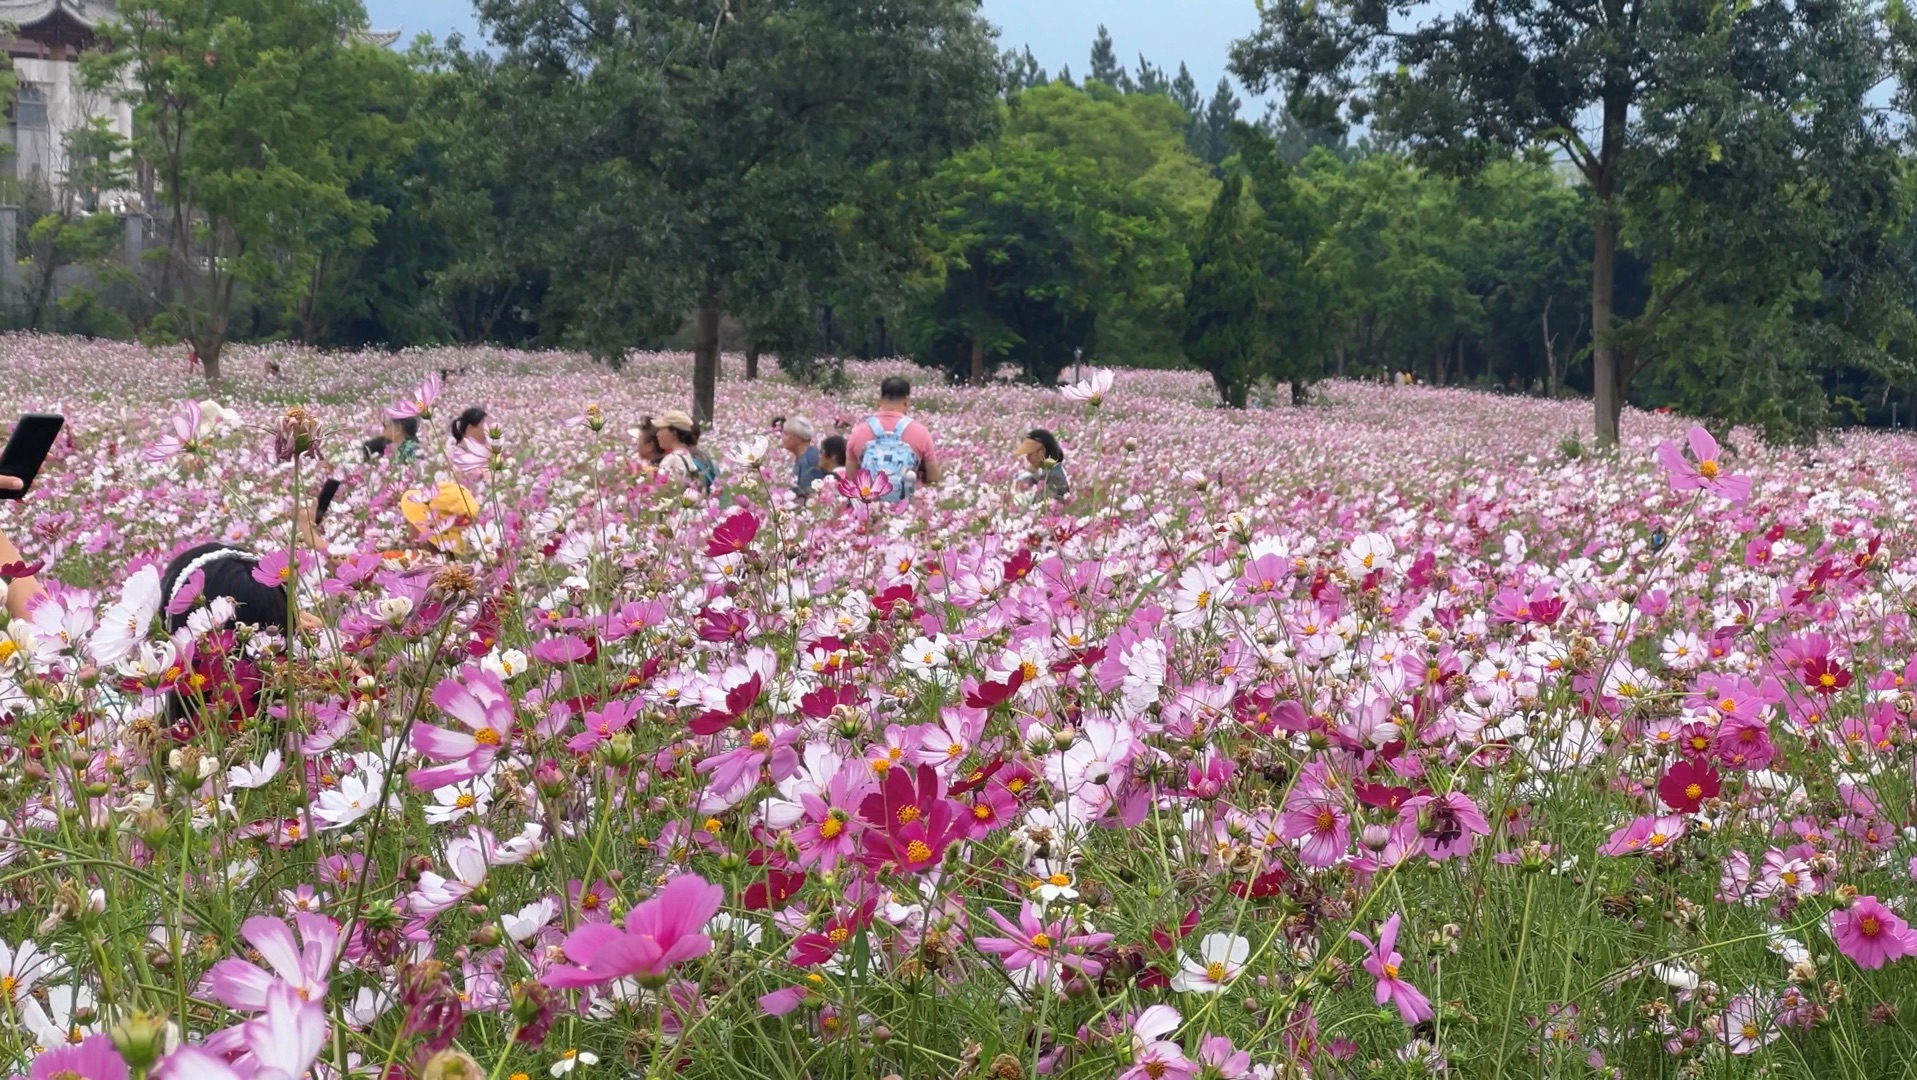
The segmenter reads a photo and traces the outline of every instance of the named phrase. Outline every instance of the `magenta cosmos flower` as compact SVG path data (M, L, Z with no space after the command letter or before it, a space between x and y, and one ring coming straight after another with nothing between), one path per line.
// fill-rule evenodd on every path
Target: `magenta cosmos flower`
M1397 1009L1402 1021L1409 1027L1434 1016L1428 998L1399 977L1403 958L1394 948L1401 919L1401 914L1393 914L1380 928L1376 945L1365 935L1356 931L1349 932L1349 938L1365 946L1369 953L1362 965L1376 980L1376 1001L1380 1006L1390 1003Z
M630 910L622 929L605 923L583 925L564 940L561 949L574 966L555 966L544 976L545 985L560 989L596 986L619 978L634 977L647 984L662 985L672 967L708 954L713 941L701 930L719 910L724 898L724 889L694 874L674 876L655 896Z
M1720 449L1715 439L1702 426L1694 426L1687 435L1690 458L1671 441L1662 442L1657 451L1657 459L1666 472L1673 489L1679 491L1699 490L1719 495L1736 504L1743 504L1750 495L1752 483L1748 476L1732 476L1725 472L1719 459Z
M1847 910L1834 912L1831 917L1832 934L1841 952L1863 969L1876 969L1888 962L1917 953L1917 938L1905 922L1873 896L1862 896Z
M1281 818L1281 834L1288 840L1300 841L1299 858L1306 866L1323 868L1335 865L1347 852L1350 845L1349 819L1342 805L1326 793L1293 798Z
M513 706L498 676L471 666L460 673L459 678L442 680L434 690L433 704L467 730L416 725L411 732L411 746L428 759L444 764L430 768L416 769L409 773L409 781L420 790L432 790L473 779L488 772L498 754L509 744L513 720Z

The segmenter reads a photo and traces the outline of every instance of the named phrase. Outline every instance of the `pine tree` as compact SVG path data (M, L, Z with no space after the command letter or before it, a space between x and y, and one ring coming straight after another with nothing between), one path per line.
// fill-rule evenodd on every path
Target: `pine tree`
M1191 275L1185 301L1184 352L1193 363L1211 374L1222 402L1229 407L1243 408L1250 388L1265 368L1265 337L1260 284L1262 279L1258 248L1243 198L1245 177L1235 172L1226 177L1191 254Z
M1091 66L1089 78L1103 83L1122 92L1130 92L1132 88L1131 78L1117 61L1113 41L1106 27L1101 24L1091 50L1090 59Z
M1140 53L1135 81L1135 92L1143 94L1167 94L1168 85L1163 71L1150 63L1144 56Z
M1195 117L1199 111L1201 104L1195 82L1185 63L1181 61L1177 75L1172 81L1169 88L1169 97L1184 109L1187 114Z
M1193 155L1215 166L1221 163L1231 152L1230 137L1231 124L1238 119L1240 103L1227 77L1221 77L1214 94L1203 115L1195 117L1188 143Z
M1074 80L1069 68L1069 64L1062 65L1054 81L1059 85L1066 86L1075 86Z
M1001 63L1004 71L1005 85L1008 93L1033 88L1047 84L1049 79L1045 71L1039 64L1028 46L1022 52L1007 50L1002 54Z

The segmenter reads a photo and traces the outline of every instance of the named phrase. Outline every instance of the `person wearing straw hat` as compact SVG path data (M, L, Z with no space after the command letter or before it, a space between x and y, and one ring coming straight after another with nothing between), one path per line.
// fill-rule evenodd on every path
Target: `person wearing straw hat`
M708 454L698 446L702 430L686 411L674 409L662 414L656 421L658 444L664 454L659 466L666 475L676 477L689 484L696 481L709 493L718 479L718 467Z

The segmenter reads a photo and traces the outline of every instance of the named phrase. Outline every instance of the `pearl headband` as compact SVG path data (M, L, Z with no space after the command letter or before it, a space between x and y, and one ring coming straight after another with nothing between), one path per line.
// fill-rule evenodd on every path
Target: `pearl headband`
M188 563L177 577L163 607L169 608L173 606L184 587L194 574L217 562L229 559L245 559L258 563L259 557L249 552L230 547L221 547L198 557Z

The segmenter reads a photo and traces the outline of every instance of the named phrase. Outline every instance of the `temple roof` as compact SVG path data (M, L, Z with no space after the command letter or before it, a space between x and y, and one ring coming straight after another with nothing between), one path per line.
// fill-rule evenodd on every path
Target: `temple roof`
M93 28L117 15L114 0L0 0L0 21L19 27L26 28L62 13L86 27Z
M356 32L356 36L361 42L379 47L389 47L400 38L403 30L395 28L390 30L367 29ZM1 4L6 0L0 0Z

